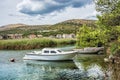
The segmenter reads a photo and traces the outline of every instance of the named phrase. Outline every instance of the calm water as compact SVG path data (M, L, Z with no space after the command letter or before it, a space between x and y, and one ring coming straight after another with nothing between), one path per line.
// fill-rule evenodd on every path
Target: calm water
M80 55L82 54L77 55L74 59L74 61L60 62L54 62L36 61L23 61L23 56L28 52L34 51L32 50L25 50L23 51L0 51L0 80L102 80L106 79L103 77L105 76L104 73L106 69L106 65L103 61L103 59L104 55ZM61 49L65 50L69 50L73 48L74 47L62 47ZM9 61L11 58L15 58L15 62L14 63ZM109 76L108 78L110 78Z

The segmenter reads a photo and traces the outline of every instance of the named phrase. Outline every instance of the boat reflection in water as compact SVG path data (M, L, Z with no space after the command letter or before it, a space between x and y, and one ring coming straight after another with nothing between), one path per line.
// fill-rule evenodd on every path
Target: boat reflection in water
M30 61L26 60L25 61L27 67L29 67L33 68L31 67L35 68L39 68L40 70L47 71L57 70L62 69L78 69L78 68L73 61L64 61L60 62L62 61L58 62L59 61L55 62L53 62L49 61L51 62L43 61L34 61L30 60L32 61L28 60Z
M66 72L71 71L78 70L78 69L74 62L72 61L58 62L53 62L39 61L34 61L30 60L32 61L28 60L30 61L25 61L26 66L25 73L26 73L25 76L26 74L28 79L28 75L30 79L39 80L54 80L59 79L63 77L65 76L62 76L66 74Z
M53 62L37 61L32 61L28 60L30 61L25 61L26 67L25 74L23 75L27 75L27 78L29 80L28 78L30 78L30 80L33 80L31 79L38 80L95 80L93 79L98 80L104 80L104 73L101 68L101 67L96 64L94 65L89 65L88 68L84 69L86 68L79 62L68 61L62 62Z

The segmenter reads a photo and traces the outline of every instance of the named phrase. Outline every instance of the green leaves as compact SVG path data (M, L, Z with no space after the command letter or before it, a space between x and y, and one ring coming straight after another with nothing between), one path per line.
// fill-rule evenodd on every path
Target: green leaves
M120 1L118 0L94 0L94 1L96 5L96 10L104 14L105 13L110 13L114 10L115 10L117 5Z
M98 15L97 17L98 19L97 23L99 28L100 26L102 30L103 28L103 33L100 33L99 38L100 36L100 35L104 35L104 31L105 31L105 35L107 35L106 38L105 36L103 37L100 38L104 39L104 37L107 39L108 39L107 45L108 44L110 44L110 50L111 54L115 54L120 52L120 46L119 48L120 43L119 39L120 33L120 0L94 0L96 6L96 10L100 12L101 12L102 15ZM103 41L104 43L104 40L102 40Z
M84 26L80 28L78 33L77 34L77 43L76 44L77 48L84 47L93 47L98 46L98 42L99 43L105 44L107 41L107 35L106 34L107 30L103 30L98 28L94 28L86 26Z
M104 25L108 27L113 26L119 26L120 24L120 0L94 0L96 5L96 10L102 13L102 15L100 16L98 16L99 21L98 22L102 25Z
M120 46L120 41L117 41L110 44L110 52L112 55L116 54L120 52L120 48L119 44Z

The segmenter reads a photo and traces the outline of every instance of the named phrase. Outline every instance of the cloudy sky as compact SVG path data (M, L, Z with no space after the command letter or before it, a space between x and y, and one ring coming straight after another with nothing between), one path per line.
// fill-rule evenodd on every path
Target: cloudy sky
M53 24L70 19L96 19L96 16L97 12L96 13L94 2L93 4L92 0L1 0L0 5L0 22L0 26L2 26L8 24L14 24L18 23L29 24L37 24L35 25L42 24Z

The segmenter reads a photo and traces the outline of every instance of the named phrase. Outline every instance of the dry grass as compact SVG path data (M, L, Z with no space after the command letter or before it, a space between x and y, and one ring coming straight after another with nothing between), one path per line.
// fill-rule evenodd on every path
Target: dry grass
M22 39L16 40L18 39L14 40L0 40L0 50L4 50L2 49L6 50L4 49L9 50L18 50L33 49L37 49L47 47L54 47L60 45L69 45L67 44L71 45L69 44L75 44L76 41L72 39L58 39L44 38L38 38L36 39Z

